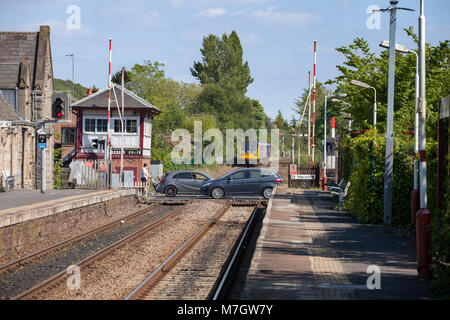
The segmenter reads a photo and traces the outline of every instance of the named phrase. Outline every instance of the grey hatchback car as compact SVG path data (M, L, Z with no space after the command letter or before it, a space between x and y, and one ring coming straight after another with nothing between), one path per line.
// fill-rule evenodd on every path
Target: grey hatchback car
M179 194L200 194L200 188L203 182L214 179L212 177L205 173L197 171L191 171L187 170L185 171L173 171L166 173L164 177L161 180L156 192L160 193L164 193L167 197L173 197Z
M276 185L283 183L281 176L276 172L272 170L263 168L259 169L255 167L250 169L240 169L227 174L220 178L203 182L201 189L202 194L212 196L213 198L218 199L231 195L237 195L262 196L267 199L271 196L272 192Z

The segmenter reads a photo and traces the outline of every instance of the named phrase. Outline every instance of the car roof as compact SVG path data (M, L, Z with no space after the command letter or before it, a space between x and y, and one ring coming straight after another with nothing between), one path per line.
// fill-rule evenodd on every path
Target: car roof
M212 178L210 175L201 171L187 170L177 170L173 171L167 172L167 174L174 175L180 173L198 173L206 176Z

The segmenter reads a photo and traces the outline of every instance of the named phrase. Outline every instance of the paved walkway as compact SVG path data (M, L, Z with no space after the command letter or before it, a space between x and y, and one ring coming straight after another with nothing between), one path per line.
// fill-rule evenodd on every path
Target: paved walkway
M348 214L335 211L331 195L317 191L277 188L276 194L269 205L247 278L246 286L242 294L242 299L395 299L425 299L430 297L429 282L421 282L417 280L415 249L415 243L405 237L385 232L383 226L365 225L361 224ZM381 289L368 290L367 285L368 278L374 273L367 273L367 268L373 265L379 267L381 272L380 279Z
M5 209L9 209L18 207L40 203L63 198L86 194L96 192L95 190L71 189L57 189L53 190L49 190L44 194L41 193L40 190L19 190L8 192L0 192L0 211Z

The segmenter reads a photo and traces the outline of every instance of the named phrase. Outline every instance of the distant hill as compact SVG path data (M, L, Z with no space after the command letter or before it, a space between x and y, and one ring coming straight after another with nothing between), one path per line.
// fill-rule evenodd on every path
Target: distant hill
M53 89L56 90L68 90L70 93L72 90L72 81L68 80L65 80L54 78L53 83ZM88 88L85 87L78 83L75 83L74 92L74 97L79 100L87 95Z

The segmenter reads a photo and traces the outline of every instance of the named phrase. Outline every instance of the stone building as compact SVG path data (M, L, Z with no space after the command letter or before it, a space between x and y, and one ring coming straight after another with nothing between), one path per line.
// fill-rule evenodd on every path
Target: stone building
M36 137L36 132L40 127L39 121L51 119L51 96L53 88L53 75L50 39L50 27L41 25L39 32L0 32L0 177L0 189L5 187L4 175L15 176L15 187L28 189L33 188L40 188L41 183L40 164L40 153L37 148ZM47 137L46 162L46 185L50 190L53 186L53 124L46 124Z

